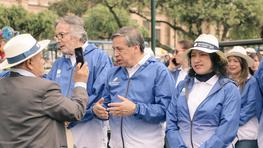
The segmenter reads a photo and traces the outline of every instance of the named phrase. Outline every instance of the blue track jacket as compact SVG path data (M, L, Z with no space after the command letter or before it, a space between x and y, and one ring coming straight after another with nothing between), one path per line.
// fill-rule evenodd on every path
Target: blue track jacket
M77 122L86 122L91 120L94 116L91 106L99 100L102 96L105 85L106 76L108 71L112 65L111 61L107 54L103 52L103 51L92 44L88 44L88 45L84 51L84 59L88 64L89 72L89 76L87 84L87 92L89 96L89 101L87 107L86 113L82 120ZM70 60L71 59L63 57L60 58L56 60L47 76L47 79L55 81L60 85L62 92L62 94L66 96L70 96L72 95L72 91L74 87L74 81L73 77L75 68L72 65ZM73 123L69 126L71 127L75 125L75 123Z
M123 144L125 148L159 148L163 147L164 143L164 130L162 124L166 118L166 110L170 101L175 90L175 84L171 74L170 74L168 70L163 63L159 62L154 58L150 57L135 73L130 79L126 68L122 67L115 67L111 69L107 78L106 91L105 102L121 102L117 97L117 95L125 97L129 99L137 105L136 110L134 115L126 117L116 117L110 116L110 121L111 135L110 146L116 148L123 148Z
M6 77L11 73L9 72L11 71L8 70L0 72L0 78Z
M263 105L262 101L263 103L263 82L262 84L263 80L263 60L261 60L260 65L254 76L257 80L259 88L260 88L261 96L258 101L257 106L257 115L259 115L260 119L259 129L258 134L258 144L259 148L263 148L263 113L262 111Z
M175 81L175 85L177 82L180 71L177 67L174 71L170 71Z
M240 94L238 89L233 82L229 79L220 77L211 90L206 98L198 107L195 112L192 120L191 120L188 107L187 100L185 95L185 91L186 83L188 83L188 89L190 93L194 83L194 79L187 76L185 80L178 85L175 97L171 102L167 112L167 127L166 131L168 143L171 148L191 148L195 147L208 148L226 148L232 141L235 138L239 125L240 105L241 101Z
M244 87L241 91L241 102L240 119L240 126L244 125L246 123L253 117L257 116L257 103L260 103L261 105L261 102L257 102L260 100L261 96L258 85L256 80L252 75L246 82L246 83Z

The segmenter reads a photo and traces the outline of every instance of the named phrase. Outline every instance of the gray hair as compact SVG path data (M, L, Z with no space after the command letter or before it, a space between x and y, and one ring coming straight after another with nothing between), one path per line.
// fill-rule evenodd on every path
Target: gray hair
M143 54L145 46L144 41L144 39L142 35L136 28L132 27L126 27L128 26L124 27L123 27L116 32L116 33L112 35L112 39L114 39L116 37L120 36L124 37L128 46L128 47L136 45L139 45L140 49L140 50Z
M63 17L62 17L57 20L55 25L57 25L57 24L62 22L68 24L70 27L70 32L73 36L77 37L83 42L84 42L88 39L87 34L87 33L84 28L84 24L83 20L79 17L75 15L70 14L72 15L67 15Z

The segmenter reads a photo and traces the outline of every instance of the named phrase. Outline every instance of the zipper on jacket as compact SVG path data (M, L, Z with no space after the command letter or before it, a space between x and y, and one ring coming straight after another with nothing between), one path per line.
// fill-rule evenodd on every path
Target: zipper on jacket
M72 79L72 74L74 70L74 66L73 65L70 75L70 79L67 91L66 92L66 96L69 97L68 95L70 90Z
M125 148L124 140L123 133L123 117L121 117L121 128L120 126L121 130L121 136L122 144L123 148ZM128 82L126 92L125 93L125 97L127 97L129 86L130 82L130 78L128 78Z
M193 122L190 118L190 139L192 148L194 148L193 139L192 130L192 126Z
M189 109L188 105L189 93L188 83L186 83L185 90L185 94L187 101L187 106L188 112L190 123L190 137L191 147L194 148L193 140L193 136L192 132L193 128L193 120L191 118ZM194 112L193 119L195 114Z

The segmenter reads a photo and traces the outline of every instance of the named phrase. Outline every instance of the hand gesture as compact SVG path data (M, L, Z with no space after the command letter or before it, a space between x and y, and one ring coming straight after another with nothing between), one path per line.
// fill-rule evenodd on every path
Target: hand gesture
M105 108L102 106L104 102L104 98L102 98L96 103L95 104L93 107L93 111L98 118L105 119L105 120L109 118L109 114L106 109L107 108Z
M108 103L110 104L108 104L109 108L107 109L111 115L116 116L129 116L134 114L136 108L136 104L129 100L129 99L118 95L117 97L123 102Z

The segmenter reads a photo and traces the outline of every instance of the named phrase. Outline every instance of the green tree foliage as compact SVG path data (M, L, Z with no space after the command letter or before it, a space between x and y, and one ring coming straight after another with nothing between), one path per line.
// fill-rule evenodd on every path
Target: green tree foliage
M27 22L27 26L25 29L25 31L30 33L35 37L39 39L52 38L53 38L54 34L54 30L55 26L54 24L57 17L53 12L49 11L46 11L35 14L29 14L29 18L30 18Z
M116 0L63 0L58 2L51 5L49 9L55 12L60 16L67 15L65 14L71 13L80 16L84 19L85 24L85 28L88 33L89 39L97 40L102 39L110 39L111 35L115 32L120 28L127 25L138 26L136 22L130 19L130 15L126 8L126 7L132 3L128 1ZM141 27L140 28L144 35L148 36L148 32L145 28Z
M255 38L259 37L258 32L260 24L263 24L263 5L262 0L157 0L157 14L163 14L169 17L168 21L166 20L155 20L160 23L164 23L179 33L185 38L194 39L200 34L209 32L210 27L210 33L215 33L221 40L234 39L240 39ZM69 12L74 13L80 16L85 15L85 19L89 19L92 21L86 24L90 37L107 38L111 33L107 34L106 30L110 32L117 29L115 25L119 28L125 25L126 19L123 20L123 14L131 13L136 14L141 17L150 22L151 21L150 14L150 0L134 0L130 1L126 0L63 0L50 7L50 9L56 11L59 15L63 15ZM97 9L96 11L103 13L101 15L91 11ZM94 31L99 31L96 33L90 32L93 26ZM102 23L106 20L109 23ZM91 22L98 25L92 25ZM104 24L107 26L98 26ZM96 15L93 19L92 15ZM88 9L87 14L85 11ZM97 4L99 8L96 8Z
M119 26L115 20L113 14L104 6L102 5L98 5L93 8L88 10L84 16L85 26L85 28L87 31L90 39L110 39L111 35L118 30ZM123 9L117 9L116 12L117 16L120 20L120 22L123 26L126 25L136 25L136 23L130 20L128 12Z
M20 30L20 31L25 29L27 25L27 20L29 20L28 12L23 8L21 7L16 7L6 8L1 6L0 9L0 27L2 28L4 26L10 26L16 30Z
M168 1L166 5L162 5L162 9L167 10L167 14L172 18L176 20L174 25L185 26L186 29L181 28L184 34L192 38L194 38L198 35L205 32L203 28L204 24L209 24L213 25L216 30L217 35L222 39L230 39L228 38L236 39L236 37L241 38L252 38L256 37L255 33L255 29L259 26L259 20L258 15L263 15L262 8L262 0L208 0L172 0Z
M50 38L53 36L54 24L56 17L53 13L49 11L45 11L40 13L35 14L27 12L24 8L15 6L10 8L0 7L0 29L4 26L9 26L13 28L17 31L21 33L28 33L32 34L35 38L40 39Z
M62 0L52 4L49 8L51 10L55 12L60 16L64 16L65 14L72 13L76 15L81 16L85 13L90 6L92 6L90 1L86 0Z

